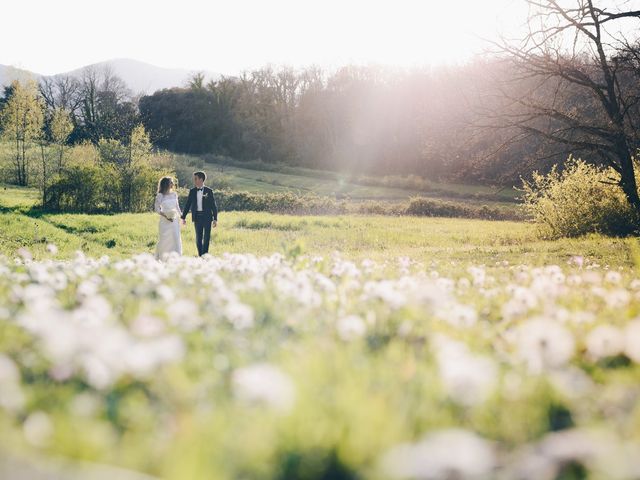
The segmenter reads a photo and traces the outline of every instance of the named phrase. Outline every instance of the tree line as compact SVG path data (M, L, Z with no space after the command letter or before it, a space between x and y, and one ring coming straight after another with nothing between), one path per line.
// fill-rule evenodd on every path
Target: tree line
M166 158L154 154L152 145L144 126L140 123L136 104L128 95L123 82L108 71L98 73L89 69L80 81L64 77L46 79L39 84L34 81L16 82L5 88L0 104L0 126L7 156L11 159L9 172L14 183L23 186L35 186L40 189L42 206L53 210L122 212L147 210L152 199L157 178L171 171Z

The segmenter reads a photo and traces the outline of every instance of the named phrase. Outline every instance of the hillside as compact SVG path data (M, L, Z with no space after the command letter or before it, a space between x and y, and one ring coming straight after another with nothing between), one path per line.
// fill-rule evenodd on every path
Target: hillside
M12 82L17 80L23 82L29 79L39 79L41 75L32 72L7 65L0 65L0 90L6 86L10 85Z
M5 65L0 65L0 87L8 85L15 80L23 81L29 78L38 79L44 77L54 77L60 75L66 75L81 78L84 70L88 68L95 69L99 71L108 68L116 75L122 79L131 91L135 94L141 93L150 94L155 91L167 88L183 86L193 73L202 71L208 81L219 77L220 73L208 71L161 67L137 60L125 58L118 58L84 66L74 70L49 76Z
M182 186L189 186L191 180L190 175L194 168L204 169L210 176L210 183L215 186L216 182L222 182L233 189L259 193L268 192L291 192L299 194L312 194L340 198L348 198L354 201L403 201L415 196L424 196L436 199L506 207L516 209L518 193L515 189L506 187L500 188L484 185L432 181L416 176L388 176L376 177L369 175L357 175L281 165L251 164L244 165L240 162L227 163L197 156L175 155L179 167L178 175Z

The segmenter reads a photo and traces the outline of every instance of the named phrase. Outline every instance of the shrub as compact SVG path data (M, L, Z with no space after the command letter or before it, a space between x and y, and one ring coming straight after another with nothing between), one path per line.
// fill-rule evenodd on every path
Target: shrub
M351 214L378 215L395 215L475 218L501 220L511 220L520 219L512 209L448 202L420 197L414 197L408 201L395 203L383 201L374 201L358 202L347 200L338 200L331 197L312 195L298 195L290 192L256 193L225 190L220 191L216 189L216 201L220 211L264 211L274 213L305 215L328 215ZM186 189L179 189L181 204L185 203L188 192Z
M540 235L545 238L574 237L594 232L612 235L627 235L636 231L638 226L638 216L628 202L622 190L616 183L617 174L612 168L603 168L591 165L580 159L576 160L570 157L564 169L559 171L556 164L546 176L535 171L530 182L523 180L523 206L525 210L538 227Z

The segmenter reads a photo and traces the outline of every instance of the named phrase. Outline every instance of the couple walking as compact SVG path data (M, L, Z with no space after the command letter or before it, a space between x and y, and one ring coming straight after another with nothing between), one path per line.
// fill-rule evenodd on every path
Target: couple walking
M206 174L201 171L193 173L194 187L190 190L183 213L180 208L177 193L175 189L176 185L171 177L164 177L160 180L154 206L154 211L160 215L158 241L156 251L156 258L161 259L169 253L176 252L181 255L182 249L180 226L185 224L187 216L190 210L195 228L198 256L208 253L211 229L216 227L218 210L212 189L204 185Z

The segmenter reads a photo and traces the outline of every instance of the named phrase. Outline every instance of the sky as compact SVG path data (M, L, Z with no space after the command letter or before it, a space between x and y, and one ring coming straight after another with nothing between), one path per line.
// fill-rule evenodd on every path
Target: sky
M511 35L525 24L526 10L521 0L313 0L107 0L18 0L2 5L4 20L0 29L0 64L11 65L47 75L68 71L85 65L115 58L131 58L164 67L211 71L226 74L234 74L269 64L302 67L312 65L334 67L350 63L401 66L418 66L462 63L487 47L486 39L495 39L499 33Z

